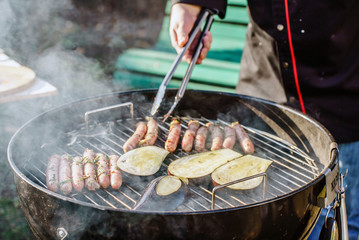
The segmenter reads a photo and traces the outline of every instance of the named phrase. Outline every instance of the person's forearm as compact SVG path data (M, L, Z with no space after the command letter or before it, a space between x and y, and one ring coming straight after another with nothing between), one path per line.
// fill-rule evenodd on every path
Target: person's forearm
M185 3L194 5L198 5L202 7L210 8L211 9L215 9L219 11L219 13L218 15L222 18L224 18L226 11L227 4L227 0L172 0L172 5L173 5L177 3Z

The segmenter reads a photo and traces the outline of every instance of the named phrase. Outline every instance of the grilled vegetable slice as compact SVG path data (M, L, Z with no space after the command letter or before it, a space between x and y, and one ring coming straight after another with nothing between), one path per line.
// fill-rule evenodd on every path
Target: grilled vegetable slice
M134 175L143 176L147 176L152 175L158 171L164 159L165 159L169 152L164 149L154 146L146 146L144 147L136 148L126 153L120 157L117 163L118 166L121 170Z
M180 158L170 163L168 167L168 172L172 175L182 178L197 178L202 177L211 173L217 168L222 165L243 155L230 149L219 149L221 150L212 151L190 155Z
M271 165L272 161L251 155L246 155L244 156L229 162L222 166L216 169L211 175L214 185L219 185L234 181L240 179L258 174L265 172L270 165ZM251 189L257 187L262 181L264 177L258 177L249 180L231 185L228 186L228 188L236 190L242 189L241 190Z
M188 194L188 190L187 185L182 183L180 179L174 176L162 176L153 180L146 188L143 193L141 197L132 210L139 210L164 211L171 211L176 209L179 205L183 203L186 198Z

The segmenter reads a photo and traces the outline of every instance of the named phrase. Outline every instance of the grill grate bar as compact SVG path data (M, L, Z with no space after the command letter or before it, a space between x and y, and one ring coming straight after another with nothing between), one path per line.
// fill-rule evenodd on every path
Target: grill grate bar
M273 186L275 187L278 186L278 187L281 186L284 188L289 190L290 191L291 191L295 190L287 186L284 182L276 180L277 179L273 179L273 183L274 182L277 184ZM282 194L287 193L285 192L289 192L287 191L282 191L281 189L277 188L276 189L277 191L281 191Z
M136 204L136 201L128 195L122 191L119 190L118 192L122 194L124 196L129 200L135 204ZM106 192L114 197L117 201L122 202L121 200L120 200L116 197L110 192L106 190Z
M113 208L117 209L117 207L116 207L112 204L106 199L104 198L95 191L94 194L106 203ZM126 206L125 204L124 206Z
M137 191L127 184L124 184L127 188L131 190L139 196L141 196L141 194Z
M244 126L258 150L257 154L273 161L269 171L278 178L269 178L265 194L266 200L290 192L314 179L318 174L319 170L315 163L315 161L298 148L274 136L269 135L259 130ZM63 149L57 145L55 147L60 152L67 154L72 152L81 157L83 152L87 148L91 148L96 152L100 152L110 156L109 152L120 156L123 154L122 147L125 141L135 132L136 122L144 118L138 118L135 120L118 120L113 124L108 123L89 126L88 130L95 132L102 130L103 134L83 135L78 135L74 138L77 140L68 144L64 143ZM91 203L97 206L109 206L116 209L124 208L129 209L137 202L145 186L142 182L139 186L131 181L124 182L120 190L106 189L102 189L97 192L91 192L86 190L82 193L76 193L69 196L74 199ZM231 192L225 189L216 195L215 209L221 209L254 203L263 200L262 195L254 190L249 190L245 192ZM189 187L192 197L183 204L180 208L192 211L207 210L211 210L212 198L212 192L203 186L197 186L190 183ZM222 129L226 125L231 125L220 119L216 120L212 120L205 118L192 119L186 118L181 118L182 136L190 120L198 120L200 125L204 125L208 122L218 123ZM169 131L169 122L163 122L158 121L159 132L156 144L159 147L163 147ZM174 160L190 154L182 151L179 143L179 149L174 153L169 155L163 163L160 170L162 174L165 174L169 163ZM46 187L45 181L35 173L28 170L26 172L42 186ZM45 173L40 168L34 167L45 178ZM131 179L131 176L123 172L123 177ZM46 163L41 162L44 166L46 169ZM107 131L103 131L105 125ZM73 136L73 132L69 135Z
M204 200L208 203L212 203L210 202L212 201L207 198L201 193L197 191L192 188L190 188L190 191L197 195L199 198L200 196L200 199ZM201 203L195 199L192 199L197 201L193 201L200 204L198 205L201 205L204 209L209 210L210 208L209 206L205 206ZM219 208L220 208L217 204L215 205Z
M273 166L276 170L277 168L276 176L277 176L281 178L285 181L290 183L297 187L298 187L302 186L296 182L302 182L303 184L307 183L303 181L299 177L292 175L291 176L292 178L296 180L296 181L291 180L293 179L289 179L283 175L278 172L281 172L288 175L288 173L283 171L283 170L275 166ZM288 190L293 190L291 189L290 189Z
M29 174L41 185L46 188L47 188L46 184L37 177L26 168L25 167L25 171ZM39 171L41 174L46 175L41 171L39 169Z
M206 210L210 210L210 208L209 208L200 202L196 199L191 200L199 206ZM193 207L192 209L194 209Z
M287 165L275 159L271 158L268 158L271 160L282 167L291 171L309 180L313 179L312 178L308 176L294 168ZM294 178L300 182L305 183L307 183L304 180L297 177L292 174L293 173L286 172L287 175ZM287 161L287 160L283 158L283 160ZM283 171L282 168L281 171Z
M315 160L311 158L300 149L297 147L287 142L286 142L278 137L273 135L269 135L269 133L264 132L258 129L256 129L242 125L243 128L254 138L259 139L253 135L257 135L277 145L282 148L286 149L291 152L294 152L299 155L305 159L310 161L313 164L315 164ZM223 125L230 126L230 124L220 119L218 121L222 123ZM317 170L319 169L314 167L316 166L309 165ZM270 144L266 144L267 146L272 147ZM300 161L299 159L296 160Z
M227 204L229 205L227 206L234 207L234 205L233 205L229 202L223 198L218 196L217 195L217 199L218 199L226 203ZM212 192L202 187L200 187L203 191L209 194L212 199Z
M87 196L87 194L83 193L81 194L95 205L97 206L101 206L99 204L94 201L91 197Z
M99 142L104 146L105 146L113 152L114 152L118 155L121 156L122 154L118 151L110 146L105 142L99 139L100 138L94 138ZM116 143L110 139L105 136L103 137L108 141L113 143L118 146L122 148L122 146ZM106 152L102 152L105 153L106 155Z
M231 198L243 205L247 205L245 202L234 196L230 196Z
M294 165L299 168L310 173L312 173L314 172L307 169L304 166L311 168L311 169L316 171L320 170L316 167L312 165L302 161L296 157L289 154L279 149L274 147L267 143L255 137L252 137L256 140L262 143L263 145L259 145L260 147L260 148L264 149L263 144L264 146L265 144L268 148L265 150L279 157L281 157L280 155L269 150L269 148L274 149L275 150L288 157L297 162L301 163L303 166L300 165L291 161L285 160L292 165ZM283 159L285 159L284 157Z

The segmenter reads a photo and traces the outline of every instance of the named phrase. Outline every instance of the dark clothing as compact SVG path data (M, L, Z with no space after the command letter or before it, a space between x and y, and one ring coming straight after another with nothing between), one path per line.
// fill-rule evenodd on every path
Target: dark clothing
M337 0L297 1L288 0L291 32L300 88L307 113L323 124L333 135L338 143L359 141L359 26L359 1L353 0L335 1ZM283 84L288 101L287 104L299 109L298 96L293 75L293 70L289 46L284 4L283 0L277 1L247 0L250 14L257 28L264 31L270 38L266 37L260 41L272 38L273 42L268 42L263 45L271 47L274 55L268 61L273 69L278 68L278 73L271 74ZM184 2L214 8L220 11L222 18L225 14L226 0L176 0L172 2ZM268 55L256 56L252 54L243 54L242 61L262 67L259 63L265 57L269 58ZM246 45L253 45L257 38L247 37ZM245 71L242 63L241 75L248 79L249 75ZM261 79L262 75L253 75L258 84ZM277 59L275 64L272 59ZM251 82L246 79L247 83Z

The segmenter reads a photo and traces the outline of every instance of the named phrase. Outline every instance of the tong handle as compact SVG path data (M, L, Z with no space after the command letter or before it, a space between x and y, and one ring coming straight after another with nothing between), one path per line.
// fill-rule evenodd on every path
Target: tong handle
M186 44L179 54L178 54L171 67L169 71L164 78L159 88L154 101L151 112L151 115L154 115L157 111L161 103L165 93L167 86L179 64L184 55L193 41L196 35L200 29L205 19L211 14L213 15L213 12L208 9L204 9L200 14L194 25L194 26L189 35L189 38Z
M187 70L180 87L177 93L176 97L176 101L179 101L183 96L189 81L191 75L195 65L203 47L203 41L204 37L209 30L213 21L214 16L212 15L214 14L210 14L207 20L196 47L191 61L189 66L188 66Z
M167 86L174 73L178 66L181 61L181 60L188 49L189 47L192 43L197 33L200 29L201 26L206 18L208 17L209 13L208 11L203 11L197 21L196 23L195 21L194 27L190 33L189 34L189 38L187 42L181 51L176 58L171 67L169 71L166 75L161 85L163 84L163 85Z

